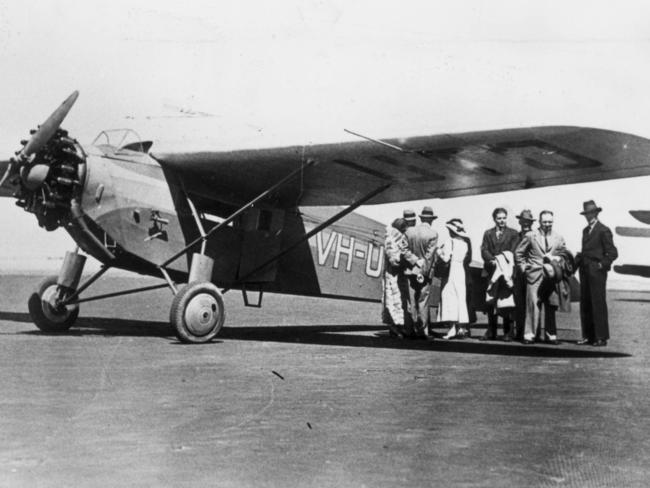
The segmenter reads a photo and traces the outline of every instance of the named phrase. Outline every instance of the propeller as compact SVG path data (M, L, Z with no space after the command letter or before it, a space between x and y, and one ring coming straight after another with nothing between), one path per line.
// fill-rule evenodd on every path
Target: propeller
M0 181L0 188L10 176L14 173L16 169L20 170L21 177L26 187L32 190L39 187L45 179L49 170L49 164L39 163L29 166L31 156L37 153L44 148L57 131L78 97L79 91L74 91L38 128L37 130L32 132L31 138L26 142L21 150L17 152L15 157L10 160L3 177Z

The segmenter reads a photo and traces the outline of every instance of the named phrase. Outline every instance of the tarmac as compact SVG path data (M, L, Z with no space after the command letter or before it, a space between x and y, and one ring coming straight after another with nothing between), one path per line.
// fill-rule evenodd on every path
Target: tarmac
M650 293L608 292L612 339L606 348L576 346L579 311L559 316L561 346L463 340L426 342L391 339L380 322L380 304L265 295L262 309L244 308L240 292L226 293L227 323L217 341L204 345L180 345L167 323L172 294L163 290L84 304L76 325L65 334L41 334L30 321L25 302L39 277L3 276L0 300L0 487L122 486L217 487L396 487L452 486L473 487L646 487L650 482L650 417L648 324ZM108 277L92 287L91 294L106 293L158 281ZM485 317L481 316L473 335L483 334Z

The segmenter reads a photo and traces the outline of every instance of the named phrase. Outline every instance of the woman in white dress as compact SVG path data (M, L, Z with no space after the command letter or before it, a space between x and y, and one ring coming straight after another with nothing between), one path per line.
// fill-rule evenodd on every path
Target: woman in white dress
M466 267L471 260L471 242L464 229L462 219L455 218L446 223L451 238L438 248L437 253L440 260L445 263L449 263L449 270L448 277L442 283L441 297L437 320L439 322L448 322L452 324L444 339L469 337L469 319L467 305Z

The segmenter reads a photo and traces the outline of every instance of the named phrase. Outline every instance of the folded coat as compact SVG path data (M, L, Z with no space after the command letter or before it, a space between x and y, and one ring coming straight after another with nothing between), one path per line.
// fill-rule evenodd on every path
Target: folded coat
M515 268L514 254L510 251L505 251L493 257L496 262L496 266L490 277L489 283L486 292L486 303L500 309L507 308L511 308L515 306L513 294L513 275Z
M576 271L574 255L566 248L558 251L552 258L546 261L552 267L553 271L545 275L538 291L538 297L541 302L546 302L550 305L556 307L562 312L570 312L571 308L570 277Z

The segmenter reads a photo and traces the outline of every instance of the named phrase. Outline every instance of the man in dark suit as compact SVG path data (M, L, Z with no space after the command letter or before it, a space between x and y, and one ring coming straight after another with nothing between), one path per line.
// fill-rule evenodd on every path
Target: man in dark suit
M583 203L583 210L581 214L585 216L588 223L582 234L582 251L577 257L577 264L579 268L581 291L580 309L582 334L582 340L578 341L578 345L606 346L609 338L608 314L606 300L606 287L607 273L610 269L613 261L619 256L614 244L611 230L598 220L598 214L603 210L591 200Z
M503 208L497 208L493 211L492 215L495 226L485 231L483 237L481 248L481 253L484 263L484 273L488 278L492 276L497 266L496 256L506 251L512 252L514 257L514 252L519 240L517 231L506 226L507 218L507 211ZM488 305L487 313L488 315L488 324L486 332L479 340L492 340L496 339L498 318L495 299L494 305ZM503 328L505 341L512 341L514 336L514 331L510 314L510 310L503 315Z
M515 313L515 335L518 340L523 340L523 336L525 327L526 311L526 292L527 284L525 274L518 269L515 270L514 285ZM520 226L520 230L518 233L518 244L522 241L527 234L532 231L532 226L536 219L534 218L531 209L523 209L520 214L516 216Z

